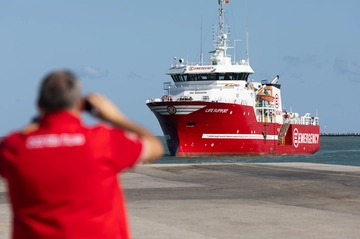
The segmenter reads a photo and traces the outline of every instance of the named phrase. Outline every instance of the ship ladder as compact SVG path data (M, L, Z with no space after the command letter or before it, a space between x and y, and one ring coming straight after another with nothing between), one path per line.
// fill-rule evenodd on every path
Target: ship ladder
M285 146L285 136L289 128L290 124L289 122L287 123L285 123L283 124L281 129L280 132L278 140L278 143L283 146L284 144Z

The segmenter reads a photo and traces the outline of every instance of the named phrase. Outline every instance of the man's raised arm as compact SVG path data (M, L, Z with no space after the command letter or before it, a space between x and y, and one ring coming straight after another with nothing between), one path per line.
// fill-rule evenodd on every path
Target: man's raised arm
M99 94L89 94L86 99L91 105L94 109L96 117L110 123L114 126L122 129L136 134L142 138L144 147L140 156L140 160L145 163L150 163L154 161L163 155L164 151L163 146L159 139L147 130L141 126L133 122L126 118L114 104L109 100L103 96Z

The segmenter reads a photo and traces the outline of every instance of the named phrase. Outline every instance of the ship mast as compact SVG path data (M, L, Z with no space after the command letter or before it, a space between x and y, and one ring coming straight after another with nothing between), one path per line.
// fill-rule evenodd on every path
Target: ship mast
M224 4L228 3L228 0L218 0L219 4L219 23L218 28L216 32L217 33L213 32L214 42L215 51L211 52L212 54L210 58L210 61L212 65L231 65L231 57L227 56L227 52L226 52L228 48L227 44L228 38L228 26L224 26ZM213 24L213 28L214 30L214 26Z
M202 49L203 51L202 40L202 14L201 17L201 32L200 39L201 37L200 42L200 52L201 50L200 57L200 65L203 65L203 54Z
M248 24L248 4L246 7L246 64L249 65L250 65L249 54L249 39Z
M226 56L227 44L226 45L227 36L225 32L224 34L224 15L223 0L220 0L219 3L220 3L219 12L219 36L220 40L218 48L223 51L224 57Z

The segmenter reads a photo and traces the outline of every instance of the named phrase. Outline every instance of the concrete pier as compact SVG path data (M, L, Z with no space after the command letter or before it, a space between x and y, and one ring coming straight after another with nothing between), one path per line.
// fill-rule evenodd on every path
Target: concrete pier
M195 239L228 238L307 238L359 238L360 232L360 167L302 163L271 163L267 164L205 164L183 165L143 165L124 173L121 177L126 194L128 211L130 219L132 235L134 239L176 239L191 238ZM11 228L9 208L4 195L5 189L3 184L0 184L0 238L9 238L9 232Z

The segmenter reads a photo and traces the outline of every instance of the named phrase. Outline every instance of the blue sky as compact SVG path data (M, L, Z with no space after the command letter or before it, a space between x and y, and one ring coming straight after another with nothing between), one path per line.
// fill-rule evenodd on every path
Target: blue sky
M208 61L208 52L213 50L211 26L217 23L217 0L160 0L154 1L142 0L134 1L106 0L102 1L88 0L51 0L18 1L0 0L0 111L0 135L4 135L25 125L36 113L35 102L39 83L45 74L54 69L65 68L75 71L82 80L84 94L91 92L102 93L115 102L128 117L147 128L157 135L163 135L155 117L145 105L145 100L149 98L162 97L163 82L172 80L165 74L174 56L181 57L190 61L199 61L201 36L200 31L202 24L202 32L204 60ZM279 73L282 86L282 100L285 107L303 115L308 112L314 115L318 112L322 132L360 132L360 106L357 99L360 83L360 13L360 1L354 0L337 1L333 0L301 1L275 0L231 0L227 7L227 21L231 27L231 41L242 39L237 44L236 58L245 57L245 41L246 7L248 12L250 63L255 72L250 78L259 81L266 79L270 80ZM93 123L89 116L84 116L87 123Z

